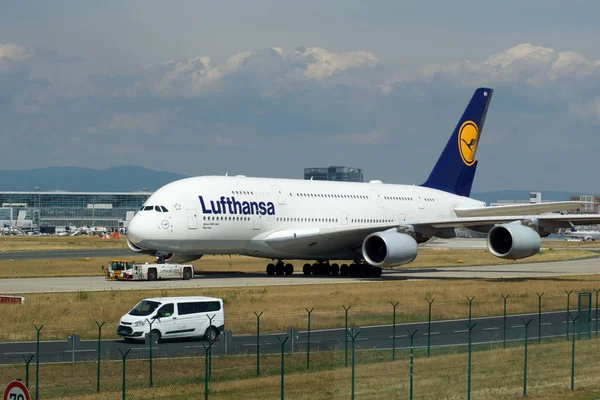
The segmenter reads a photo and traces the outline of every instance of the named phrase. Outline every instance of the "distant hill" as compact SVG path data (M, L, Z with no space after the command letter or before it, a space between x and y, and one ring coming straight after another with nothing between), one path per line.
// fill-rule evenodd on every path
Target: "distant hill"
M77 167L53 167L25 170L0 170L0 191L33 191L35 187L39 187L43 191L61 190L72 191L119 192L125 192L140 191L144 188L153 191L170 182L187 177L184 175L175 173L156 171L136 166L121 166L100 170Z

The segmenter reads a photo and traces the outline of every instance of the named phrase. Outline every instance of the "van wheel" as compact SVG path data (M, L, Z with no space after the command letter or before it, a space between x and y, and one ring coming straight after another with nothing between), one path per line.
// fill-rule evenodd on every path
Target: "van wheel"
M156 330L153 330L151 333L151 339L153 342L153 344L157 344L161 342L161 335L160 331Z
M155 268L150 268L148 271L148 280L151 281L155 281L157 277L157 272Z
M189 267L185 267L183 273L183 280L189 280L191 277L191 269Z
M218 330L214 327L212 326L208 328L205 333L205 340L213 342L218 336Z

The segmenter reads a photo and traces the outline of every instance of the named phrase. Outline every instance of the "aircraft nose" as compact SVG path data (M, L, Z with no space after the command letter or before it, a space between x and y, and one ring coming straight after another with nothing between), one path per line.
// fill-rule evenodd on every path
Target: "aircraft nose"
M128 241L136 246L140 246L143 239L143 226L142 222L138 216L134 216L129 223L127 230L126 236Z

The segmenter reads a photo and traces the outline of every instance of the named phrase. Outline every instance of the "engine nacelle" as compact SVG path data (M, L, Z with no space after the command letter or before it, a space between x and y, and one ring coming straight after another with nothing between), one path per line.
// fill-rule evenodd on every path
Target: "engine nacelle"
M536 254L540 249L541 243L541 239L539 235L536 231L529 227L518 224L504 224L495 226L489 231L487 239L487 246L490 252L496 257L508 259L522 259Z
M396 266L408 263L412 261L417 257L418 249L417 242L410 236L403 233L399 233L395 229L387 231L372 233L364 239L362 246L362 252L363 256L368 263L373 266Z

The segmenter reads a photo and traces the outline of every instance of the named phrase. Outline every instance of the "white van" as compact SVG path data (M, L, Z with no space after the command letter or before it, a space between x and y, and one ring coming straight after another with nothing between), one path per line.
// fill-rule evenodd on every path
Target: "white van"
M152 324L152 331L154 335L154 340L158 342L162 339L177 338L202 337L207 340L215 340L224 330L224 312L222 299L199 296L192 296L188 297L178 297L150 298L142 300L123 316L117 329L117 334L127 340L144 340L146 334L150 332L150 321ZM212 318L212 325L209 319Z

